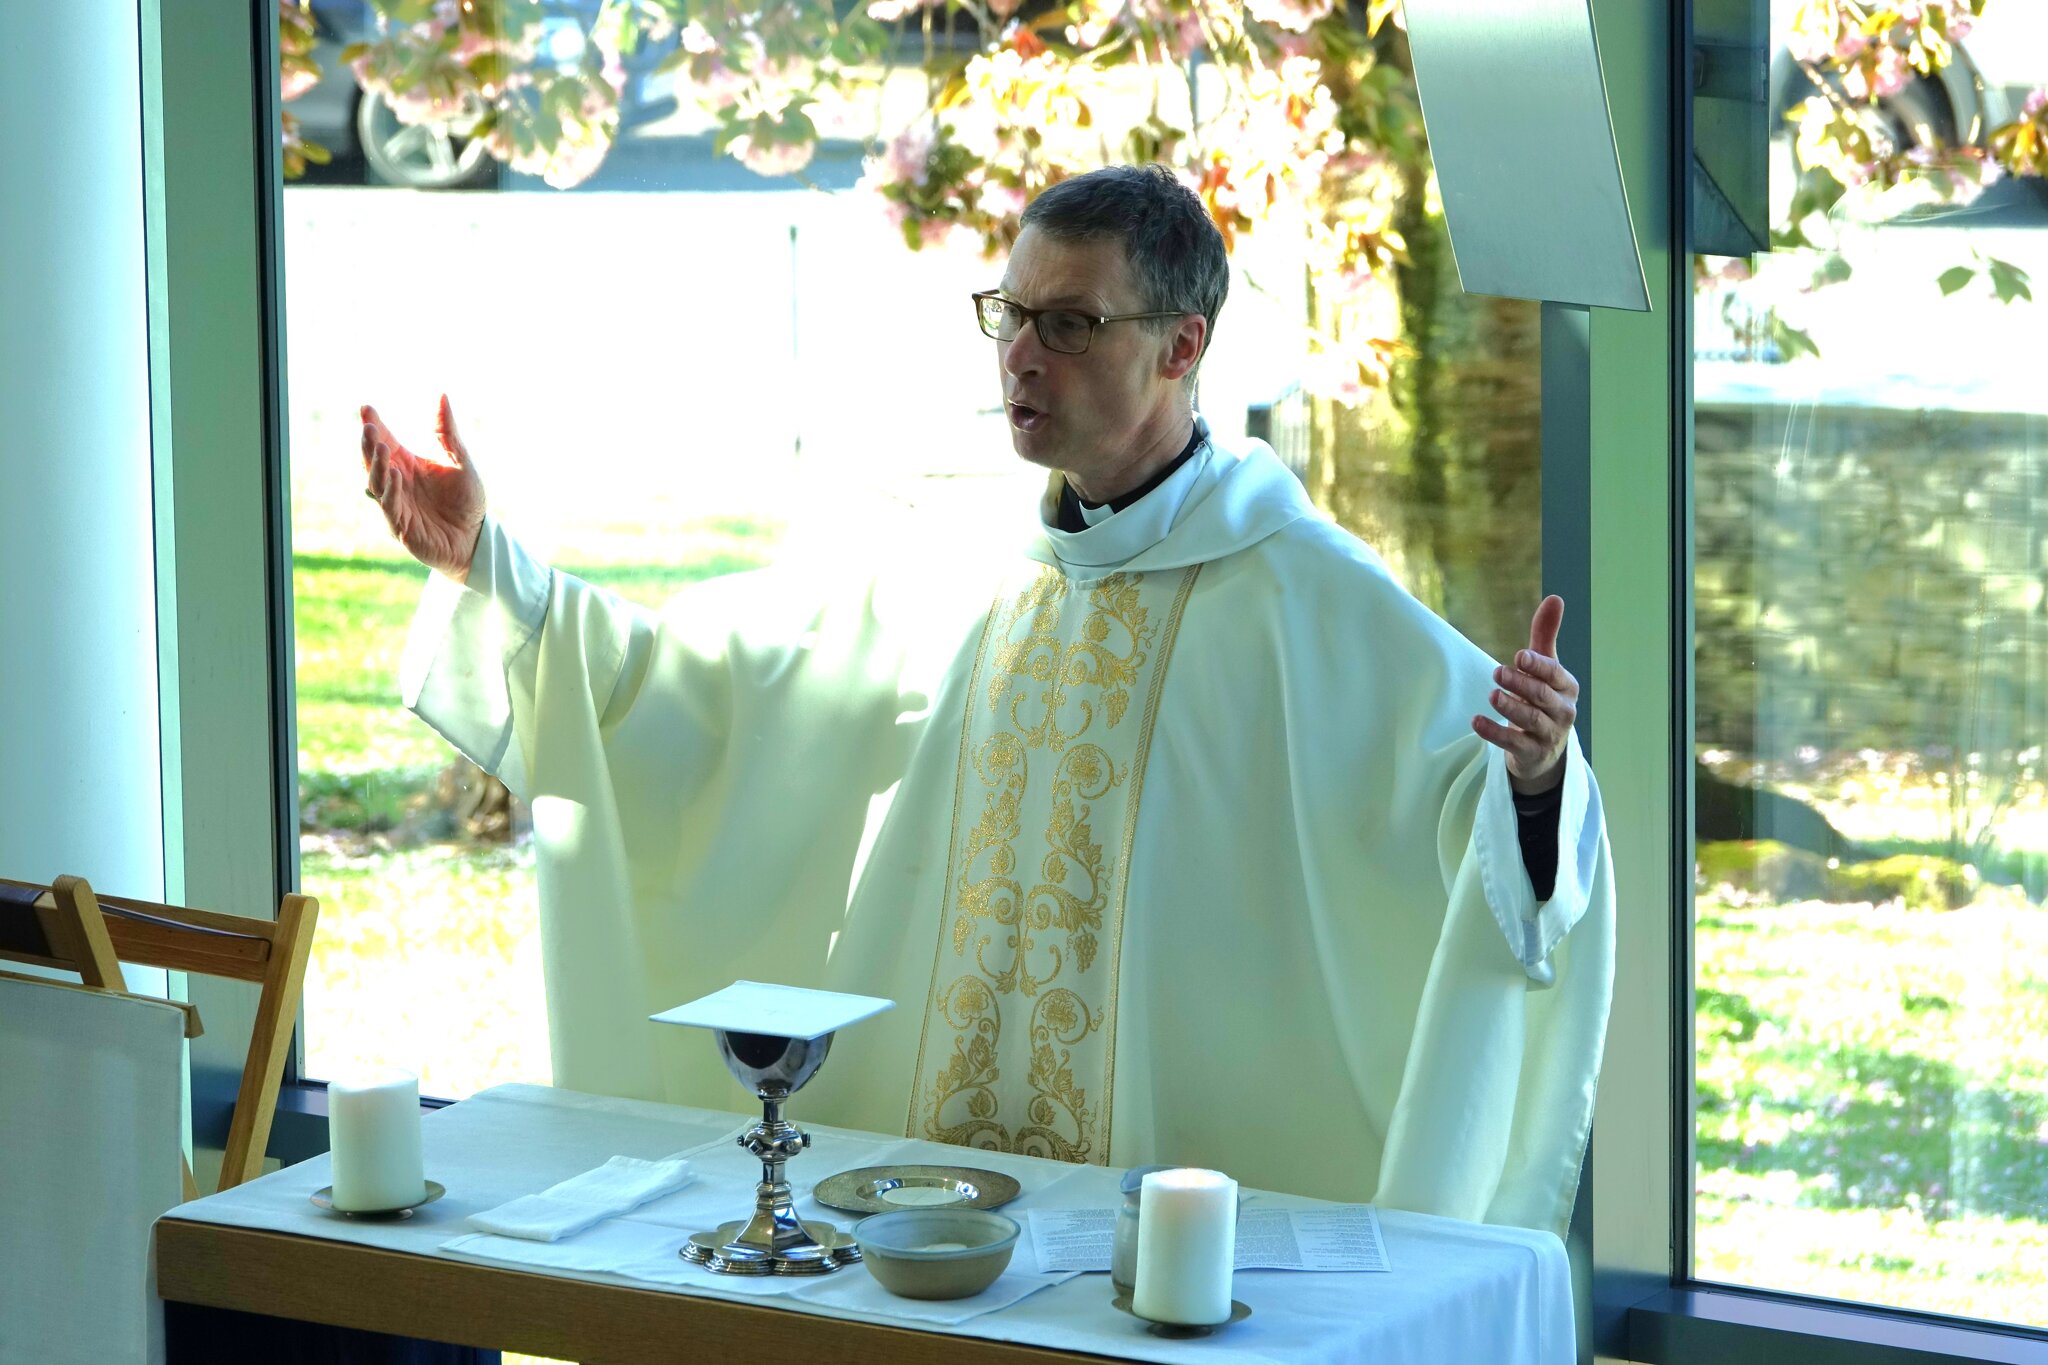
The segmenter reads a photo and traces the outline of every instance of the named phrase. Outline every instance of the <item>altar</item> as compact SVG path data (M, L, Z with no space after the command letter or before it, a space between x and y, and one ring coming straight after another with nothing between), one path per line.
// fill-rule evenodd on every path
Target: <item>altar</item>
M163 1300L595 1364L678 1357L767 1362L806 1358L967 1365L1121 1359L1169 1362L1373 1362L1396 1365L1482 1360L1510 1365L1562 1365L1575 1359L1569 1268L1562 1242L1549 1234L1379 1209L1389 1272L1238 1271L1232 1291L1252 1314L1205 1339L1161 1339L1114 1305L1107 1274L1043 1275L1025 1244L997 1283L971 1300L925 1303L891 1297L858 1264L834 1275L768 1281L715 1276L676 1255L698 1222L718 1210L745 1211L759 1167L733 1145L753 1117L507 1084L429 1114L421 1124L426 1171L447 1193L398 1222L345 1219L311 1201L332 1178L324 1155L171 1210L155 1226L156 1287ZM970 1162L1016 1176L1023 1193L1003 1211L1028 1226L1030 1210L1115 1206L1120 1171L954 1148L803 1123L815 1142L790 1169L800 1214L848 1225L857 1220L817 1205L810 1187L833 1173L885 1161ZM625 1155L653 1159L687 1153L701 1178L675 1195L561 1241L515 1248L523 1263L497 1259L505 1239L478 1237L467 1218ZM1318 1200L1251 1190L1246 1208L1314 1208Z

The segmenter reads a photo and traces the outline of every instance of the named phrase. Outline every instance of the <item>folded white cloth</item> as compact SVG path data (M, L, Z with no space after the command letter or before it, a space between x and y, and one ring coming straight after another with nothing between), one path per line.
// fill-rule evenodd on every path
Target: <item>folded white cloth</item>
M655 1161L616 1155L602 1166L559 1183L538 1194L522 1197L469 1217L470 1225L489 1234L547 1242L570 1236L688 1185L696 1176L688 1161L678 1157Z

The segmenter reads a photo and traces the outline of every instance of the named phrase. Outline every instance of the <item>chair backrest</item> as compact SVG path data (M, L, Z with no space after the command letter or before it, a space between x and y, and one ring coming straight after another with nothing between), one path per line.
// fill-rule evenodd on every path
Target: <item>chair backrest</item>
M275 920L249 918L120 897L98 896L83 878L63 876L46 885L0 879L0 957L78 972L85 986L119 991L123 986L119 963L193 972L258 984L258 1005L223 1158L219 1188L227 1189L259 1174L268 1141L317 918L317 900L298 894L285 895ZM196 1013L188 1016L187 1037L198 1033Z
M173 1003L70 981L0 972L0 1362L164 1360L161 1302L155 1294L150 1252L152 1224L181 1199L181 1060L187 1021Z

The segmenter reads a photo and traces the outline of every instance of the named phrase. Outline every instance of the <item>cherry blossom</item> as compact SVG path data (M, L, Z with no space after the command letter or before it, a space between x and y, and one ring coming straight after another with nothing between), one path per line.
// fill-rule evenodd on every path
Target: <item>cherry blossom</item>
M1247 7L1253 19L1297 34L1305 32L1332 12L1334 0L1248 0Z
M1341 404L1359 401L1401 361L1401 289L1409 255L1402 228L1443 215L1420 118L1399 0L1340 8L1331 0L1075 0L1036 19L1014 0L868 0L849 9L812 0L602 0L587 27L598 61L560 72L540 59L541 24L497 31L506 7L439 0L417 24L385 23L377 40L345 55L357 80L409 122L470 122L492 156L562 187L587 181L616 140L629 51L664 43L679 92L716 120L718 148L762 176L800 175L812 162L820 136L807 111L831 101L835 128L848 108L888 110L893 123L874 129L858 187L912 251L965 236L993 255L1015 242L1024 205L1045 186L1113 160L1163 162L1199 197L1232 251L1253 235L1296 240L1311 283L1308 389ZM2028 0L1797 0L1785 42L1813 88L1789 115L1801 179L1776 234L1793 245L1823 246L1837 218L1880 218L1920 203L1964 204L2004 174L2048 175L2048 91L2035 91L2015 118L1965 147L1930 144L1892 106L1918 80L1936 79L1987 6ZM942 22L973 45L929 47L928 98L909 110L880 99L884 72L916 50L919 29ZM288 50L279 81L288 100L317 80ZM285 126L288 169L319 149L300 152L289 116ZM372 0L385 16L398 0Z

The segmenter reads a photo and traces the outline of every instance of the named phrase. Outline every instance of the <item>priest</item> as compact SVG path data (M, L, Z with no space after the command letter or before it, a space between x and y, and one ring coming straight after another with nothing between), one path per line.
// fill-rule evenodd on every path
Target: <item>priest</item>
M495 518L444 395L435 456L412 453L366 405L361 440L368 487L398 541L433 570L400 670L406 705L532 806L555 1081L572 1089L722 1108L739 1098L712 1049L646 1016L744 977L882 996L900 1007L851 1030L802 1097L805 1119L980 1148L1123 1166L1160 1161L1220 1168L1246 1184L1563 1232L1587 1139L1613 976L1613 881L1597 788L1571 729L1579 686L1554 655L1562 601L1537 607L1528 648L1499 666L1403 589L1369 548L1319 514L1268 448L1219 443L1194 410L1192 386L1228 287L1224 244L1199 200L1162 167L1113 167L1053 185L1029 205L999 286L973 297L974 320L996 363L1015 455L1049 471L1040 513L1015 544L973 527L979 547L935 543L901 566L789 565L694 584L661 613L643 611L537 562Z

